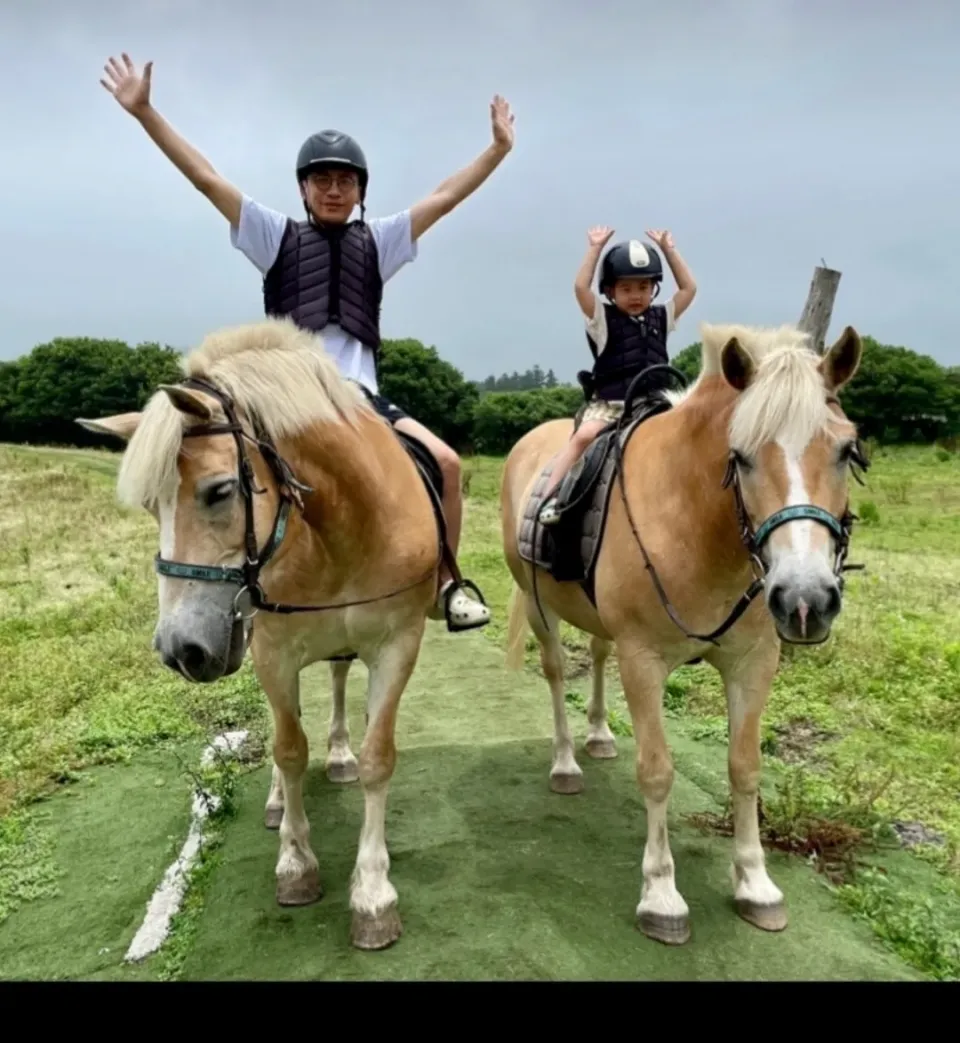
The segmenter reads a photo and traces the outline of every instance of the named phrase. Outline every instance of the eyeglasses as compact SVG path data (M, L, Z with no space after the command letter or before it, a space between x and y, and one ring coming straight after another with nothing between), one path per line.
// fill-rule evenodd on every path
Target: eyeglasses
M359 182L356 175L352 173L341 173L333 174L325 172L311 174L309 179L314 186L321 191L328 191L335 186L342 190L349 190L355 188Z

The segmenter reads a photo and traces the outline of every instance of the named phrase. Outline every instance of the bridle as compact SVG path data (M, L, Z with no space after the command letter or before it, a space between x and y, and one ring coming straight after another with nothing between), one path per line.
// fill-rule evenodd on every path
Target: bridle
M205 380L191 376L178 385L203 391L219 401L227 418L227 423L204 423L193 425L182 432L184 438L231 433L237 446L239 487L243 497L245 513L245 560L241 566L222 566L190 564L163 558L159 552L155 558L155 569L158 574L180 579L236 584L240 588L233 602L234 620L248 621L260 610L282 614L336 610L383 600L419 586L436 573L443 557L443 534L438 528L438 559L423 576L414 582L384 595L347 602L323 605L294 605L269 601L260 586L260 573L275 554L285 536L291 507L295 505L303 511L302 494L315 491L297 479L266 433L253 417L256 437L246 433L238 419L232 399L226 392ZM262 550L258 548L254 522L254 495L264 494L267 490L256 486L254 469L244 447L244 439L257 446L274 476L278 487L279 501L271 532ZM243 594L248 594L253 611L245 617L239 604Z
M718 645L718 639L732 627L764 587L768 569L762 558L762 548L773 532L783 524L798 519L810 519L827 527L836 540L836 552L833 570L842 594L844 583L843 573L850 570L863 569L863 565L846 564L852 526L858 517L851 512L848 501L841 516L837 516L814 504L791 505L774 512L754 529L744 502L740 479L739 460L736 452L731 450L721 488L733 488L741 541L749 555L755 578L721 625L709 634L692 633L678 617L663 587L636 528L625 492L622 431L630 419L629 405L640 383L653 371L664 370L679 379L682 386L686 387L686 378L678 369L666 364L658 364L646 368L632 382L626 396L624 412L618 420L614 443L617 459L616 466L622 500L632 532L644 558L646 567L663 606L674 623L690 639ZM860 485L864 484L856 468L865 472L870 466L859 438L850 459L851 471ZM827 404L840 406L839 399L831 395L826 400Z

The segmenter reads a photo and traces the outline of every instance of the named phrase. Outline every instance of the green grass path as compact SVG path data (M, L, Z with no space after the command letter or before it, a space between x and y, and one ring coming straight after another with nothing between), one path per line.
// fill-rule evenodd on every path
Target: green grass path
M786 895L792 923L782 935L765 934L741 921L733 911L728 871L731 840L704 836L681 820L683 812L719 810L726 791L725 745L692 740L679 722L668 722L677 771L672 801L672 842L679 886L691 909L692 938L684 948L668 948L645 938L634 928L633 915L640 891L645 815L635 780L633 739L620 739L620 758L602 763L581 756L586 792L572 798L553 795L548 788L552 728L548 692L541 677L507 673L498 650L480 634L451 635L432 623L416 672L402 701L398 729L399 757L388 806L387 834L405 934L391 950L364 954L349 947L348 888L363 810L360 786L336 787L323 775L330 688L326 666L311 667L302 678L304 720L312 745L306 804L325 893L319 904L284 910L273 901L277 835L261 825L270 767L261 768L242 779L238 815L226 825L220 863L209 880L204 906L183 949L182 978L197 979L908 979L920 976L880 946L868 928L844 913L815 874L796 859L770 854L771 873ZM120 963L151 893L185 837L189 799L174 750L146 755L130 767L103 768L45 804L58 840L55 857L63 873L60 896L26 903L0 927L0 978L151 978L163 965L156 955L134 969ZM351 672L348 695L353 749L358 751L363 727L365 669L358 663ZM585 721L571 709L578 742L583 740ZM197 762L198 749L176 752Z

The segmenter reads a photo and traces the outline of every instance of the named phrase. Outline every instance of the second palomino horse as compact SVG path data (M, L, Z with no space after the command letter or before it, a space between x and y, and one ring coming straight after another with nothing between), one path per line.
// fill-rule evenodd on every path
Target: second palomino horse
M733 867L735 904L742 917L764 930L781 930L788 922L783 896L768 874L759 836L757 799L761 765L760 722L779 660L780 640L808 645L825 640L840 609L850 526L847 476L851 465L866 466L856 432L836 397L860 366L861 340L849 326L823 358L810 348L807 336L791 327L703 326L701 373L693 386L680 393L662 388L637 397L620 424L601 435L561 486L560 508L569 512L551 529L537 528L536 515L551 460L571 433L571 420L552 420L527 433L508 455L501 488L503 544L515 587L509 625L508 665L517 668L523 661L526 624L534 630L553 703L555 734L551 787L559 793L578 793L583 784L565 712L560 619L590 635L595 677L588 712L587 754L597 757L617 756L604 705L604 663L614 645L636 741L637 779L648 811L642 889L636 912L638 927L651 938L676 945L689 938L688 906L676 886L668 827L668 807L674 771L665 736L662 703L665 680L676 667L701 657L720 671L726 688L729 718L729 771L734 817Z

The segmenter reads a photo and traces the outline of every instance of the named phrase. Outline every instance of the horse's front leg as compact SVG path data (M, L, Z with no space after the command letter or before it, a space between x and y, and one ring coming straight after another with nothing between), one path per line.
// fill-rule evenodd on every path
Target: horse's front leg
M282 820L284 803L282 777L279 769L275 762L272 767L271 783L265 806L264 817L264 823L267 829L273 830L278 829ZM297 711L298 717L302 716L302 711L299 702L299 684L297 684Z
M642 863L643 882L640 902L636 909L637 926L647 936L667 944L684 944L690 936L688 906L676 886L674 863L668 837L668 808L674 773L672 759L667 745L662 713L663 687L667 671L661 659L641 646L625 647L618 642L617 649L624 692L631 713L637 749L637 780L645 801L647 816L647 834Z
M284 808L282 778L275 761L272 767L271 783L264 810L264 823L266 828L272 830L278 829L282 821Z
M347 678L352 663L348 661L331 661L332 703L328 740L328 754L326 764L326 772L330 781L338 783L351 783L357 781L359 774L358 762L350 747L349 734L346 711L346 692Z
M411 623L407 631L397 634L391 643L382 647L375 660L368 664L369 672L367 707L367 726L359 757L359 776L364 795L364 817L351 884L350 905L352 912L351 940L354 946L363 949L383 949L395 942L402 932L397 906L397 893L389 878L390 861L385 839L385 816L389 784L396 764L395 727L399 701L416 664L424 629L425 622L422 618Z
M282 798L282 816L279 825L280 850L276 870L277 883L276 898L280 905L305 905L317 900L322 894L317 860L309 843L310 829L303 804L303 781L308 762L308 742L300 720L299 693L299 670L282 656L273 654L260 661L254 656L254 666L259 681L267 695L274 718L274 780L279 775Z
M732 871L735 903L738 913L747 921L764 930L781 931L787 926L787 916L782 893L768 875L759 833L758 812L758 794L761 771L761 718L778 665L779 650L776 638L771 636L769 640L755 645L743 658L716 658L715 663L723 678L728 703L729 731L728 767L734 817L734 849Z

